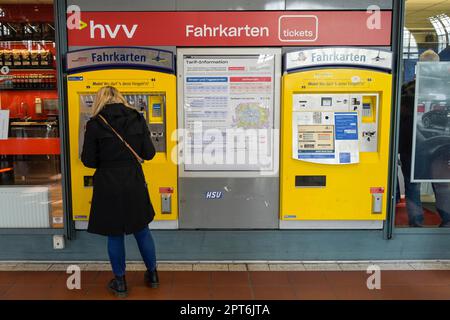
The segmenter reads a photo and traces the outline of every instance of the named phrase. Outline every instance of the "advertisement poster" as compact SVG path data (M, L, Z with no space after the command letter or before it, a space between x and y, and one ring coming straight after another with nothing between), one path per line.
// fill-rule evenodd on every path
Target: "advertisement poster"
M402 106L405 115L413 113L413 145L411 159L411 182L450 182L450 67L450 62L419 62L417 65L417 71L415 85L415 101L402 97L405 101Z
M300 112L293 112L293 158L299 160L317 163L332 164L350 164L359 162L358 112L321 112L317 111L313 112L308 111Z
M218 56L186 56L184 60L184 127L186 131L185 148L185 170L198 170L202 171L213 170L235 171L240 170L272 170L274 111L274 68L275 58L274 54L264 55Z

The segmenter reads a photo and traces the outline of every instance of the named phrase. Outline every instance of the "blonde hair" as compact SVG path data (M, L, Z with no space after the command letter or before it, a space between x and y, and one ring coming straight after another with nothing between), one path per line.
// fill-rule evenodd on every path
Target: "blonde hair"
M430 49L428 49L420 55L419 60L420 61L440 61L440 58L438 54L434 51Z
M115 103L120 103L124 104L127 108L135 109L129 105L127 101L124 97L119 90L114 87L110 86L106 86L101 88L100 88L96 95L93 105L93 116L95 116L102 111L105 105Z

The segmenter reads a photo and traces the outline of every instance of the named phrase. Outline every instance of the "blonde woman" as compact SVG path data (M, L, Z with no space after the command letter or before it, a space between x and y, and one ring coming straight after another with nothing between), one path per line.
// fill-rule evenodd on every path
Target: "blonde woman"
M155 156L155 151L145 119L141 114L129 105L121 93L114 87L108 86L100 89L97 94L93 106L93 116L87 123L81 159L85 166L96 169L93 179L93 195L88 230L91 233L103 235L108 237L108 253L115 278L109 282L108 289L119 297L126 297L128 292L125 274L126 263L125 254L124 235L134 234L141 254L147 268L144 278L145 283L150 287L157 288L159 283L156 267L155 247L148 225L153 220L154 212L140 162L142 159L150 160Z

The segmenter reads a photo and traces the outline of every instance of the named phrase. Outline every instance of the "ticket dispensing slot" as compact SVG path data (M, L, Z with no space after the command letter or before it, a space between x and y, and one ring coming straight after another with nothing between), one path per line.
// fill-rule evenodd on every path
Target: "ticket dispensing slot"
M172 212L172 198L173 190L172 188L168 188L162 187L163 188L159 188L159 191L161 199L161 214L171 214Z
M297 176L299 175L295 176L295 186L298 187L310 187L308 188L315 187L326 187L326 176Z
M375 193L373 194L372 195L372 213L377 214L381 214L382 212L382 204L383 194L381 193Z
M171 205L171 195L169 194L163 194L161 195L162 207L161 205L162 210L162 214L170 213L172 212Z

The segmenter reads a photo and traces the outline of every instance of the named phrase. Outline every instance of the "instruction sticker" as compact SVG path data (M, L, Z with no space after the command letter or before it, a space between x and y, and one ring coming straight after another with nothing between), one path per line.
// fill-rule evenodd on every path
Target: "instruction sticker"
M317 163L330 164L351 164L359 162L359 143L358 126L359 120L357 111L342 112L324 111L326 112L314 111L293 111L293 158L299 160ZM332 96L338 100L347 99L348 104L348 98ZM319 101L320 96L309 99Z
M299 159L304 158L325 158L334 157L334 127L329 125L298 125L298 155ZM311 153L316 154L311 156Z
M356 113L340 113L336 112L335 115L336 137L336 140L358 140L358 117Z

